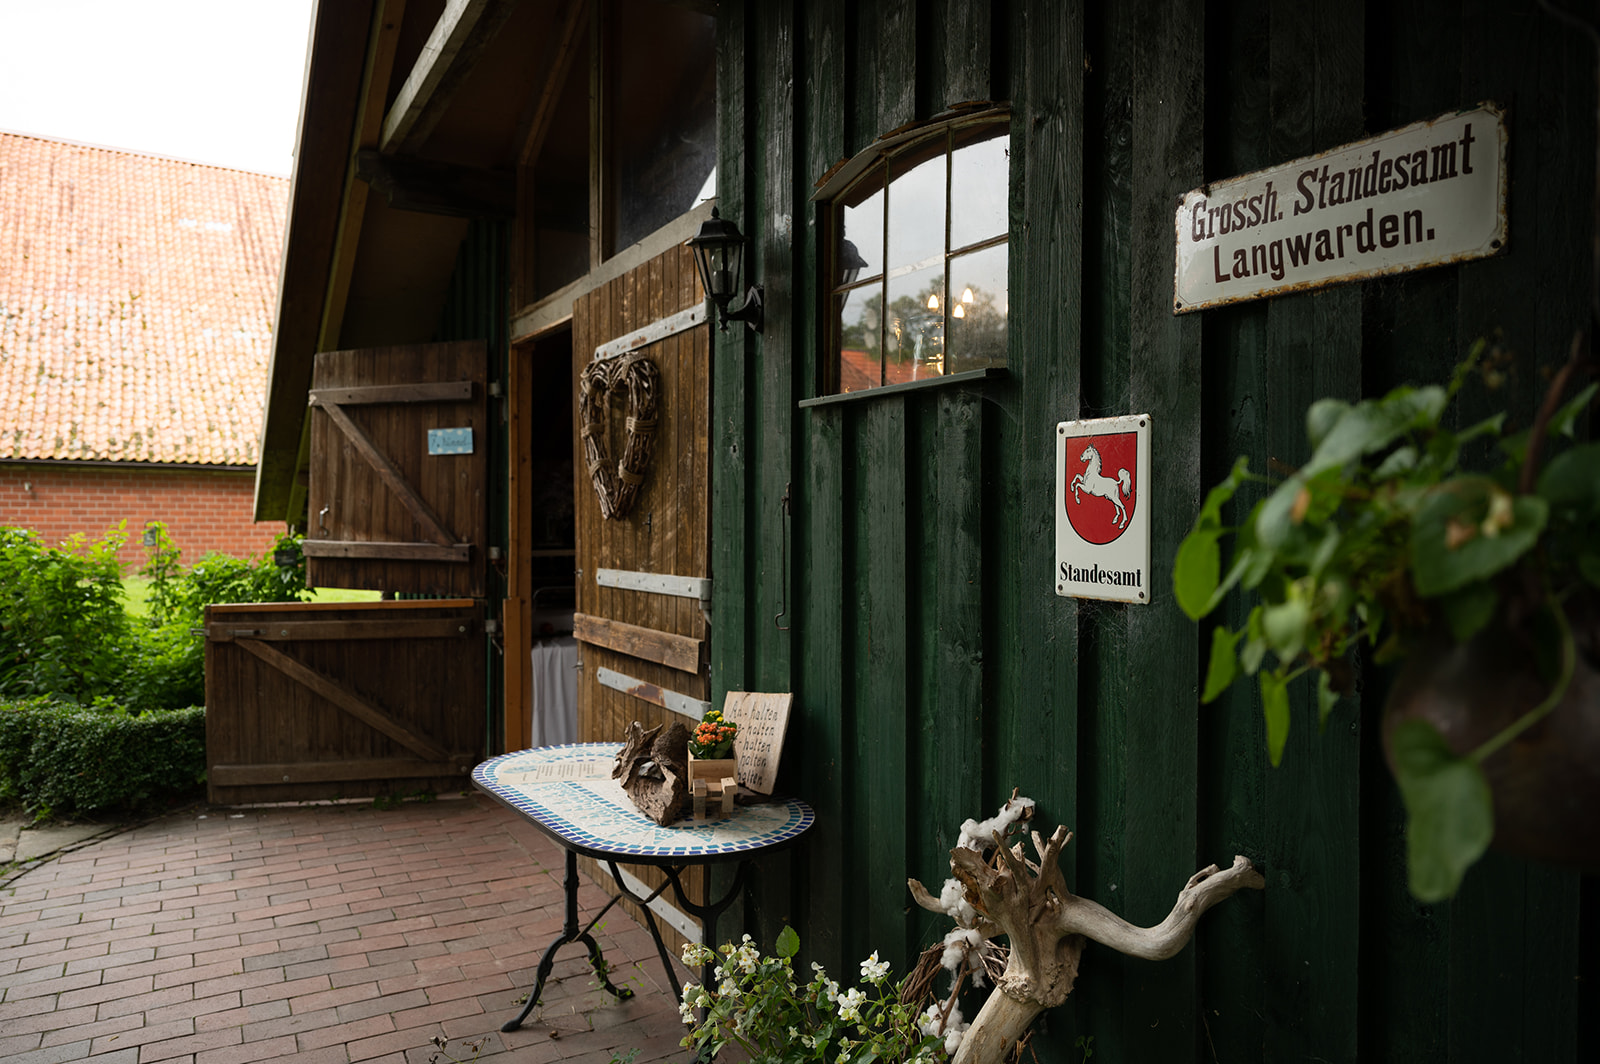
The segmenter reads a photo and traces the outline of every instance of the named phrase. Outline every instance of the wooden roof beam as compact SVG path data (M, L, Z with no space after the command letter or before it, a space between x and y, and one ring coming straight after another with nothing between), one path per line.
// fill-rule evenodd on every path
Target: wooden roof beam
M449 0L384 120L379 150L386 155L415 153L439 122L453 95L472 68L476 58L488 45L513 9L512 0Z

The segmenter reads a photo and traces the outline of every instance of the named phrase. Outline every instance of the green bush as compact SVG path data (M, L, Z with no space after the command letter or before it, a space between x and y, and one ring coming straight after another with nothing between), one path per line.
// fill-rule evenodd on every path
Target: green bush
M39 816L133 811L154 802L194 794L205 780L204 708L195 706L133 714L104 702L89 707L34 697L23 701L0 702L0 802L19 803Z
M109 699L134 712L181 707L204 701L204 638L200 630L205 606L211 603L297 601L305 596L304 567L297 536L280 536L274 549L292 552L297 564L279 568L271 552L259 559L236 559L213 553L185 571L179 564L180 551L163 524L152 522L144 539L152 549L141 574L151 580L148 622L131 621L125 609L118 550L126 540L125 525L119 525L94 544L76 536L58 548L45 547L35 532L0 527L0 697L47 696L61 702L87 704Z
M0 528L0 695L49 695L79 703L116 694L130 628L122 599L121 573L116 554L127 536L121 524L93 544L78 535L59 548L45 547L36 533L18 528Z

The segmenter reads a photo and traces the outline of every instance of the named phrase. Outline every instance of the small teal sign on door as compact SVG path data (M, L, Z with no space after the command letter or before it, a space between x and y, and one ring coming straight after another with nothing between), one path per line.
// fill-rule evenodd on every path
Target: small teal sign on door
M472 427L467 427L456 428L434 429L428 430L428 454L435 455L472 454L473 450Z

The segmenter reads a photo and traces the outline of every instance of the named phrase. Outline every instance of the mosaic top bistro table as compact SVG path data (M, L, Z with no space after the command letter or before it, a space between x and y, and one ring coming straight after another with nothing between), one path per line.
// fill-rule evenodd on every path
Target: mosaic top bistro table
M729 817L698 822L685 820L664 828L640 814L611 772L620 743L588 743L545 747L509 753L483 762L472 771L475 786L522 815L565 849L565 915L563 931L547 949L538 967L536 982L521 1013L501 1030L517 1030L538 1002L559 948L578 941L588 947L591 965L607 991L620 998L631 996L631 991L611 984L600 950L590 932L610 908L624 896L640 906L675 994L682 991L649 905L671 885L679 907L700 920L705 943L715 946L717 918L741 893L750 859L793 843L814 823L813 811L803 801L779 798L763 804L737 807ZM606 863L620 892L579 928L577 856L583 855ZM688 866L737 862L737 872L725 895L713 902L709 875L700 902L689 900L679 876ZM643 898L628 890L617 862L663 868L668 881Z

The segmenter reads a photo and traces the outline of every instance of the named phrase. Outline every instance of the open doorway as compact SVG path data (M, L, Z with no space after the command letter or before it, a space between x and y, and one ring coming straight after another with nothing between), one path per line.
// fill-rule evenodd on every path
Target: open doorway
M568 323L513 348L510 373L512 494L513 500L508 572L510 597L506 601L506 694L504 748L509 750L576 741L575 643L572 637L575 594L574 447L574 392L572 378L572 330Z

